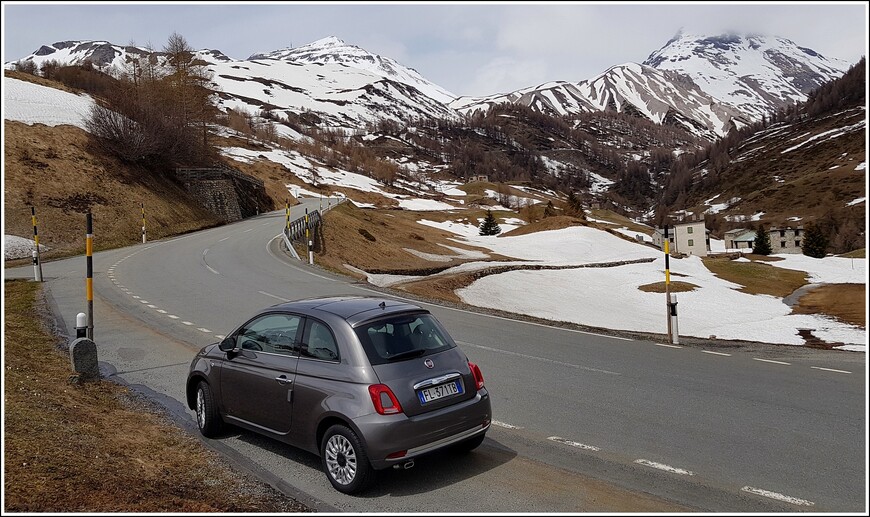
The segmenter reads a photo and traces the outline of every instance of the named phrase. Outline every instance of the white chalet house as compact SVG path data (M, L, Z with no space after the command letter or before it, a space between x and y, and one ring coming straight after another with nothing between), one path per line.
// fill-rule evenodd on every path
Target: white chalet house
M669 253L676 254L695 255L704 257L710 253L709 232L706 228L704 220L697 221L685 221L677 223L669 227ZM656 229L653 233L653 243L664 251L664 229Z

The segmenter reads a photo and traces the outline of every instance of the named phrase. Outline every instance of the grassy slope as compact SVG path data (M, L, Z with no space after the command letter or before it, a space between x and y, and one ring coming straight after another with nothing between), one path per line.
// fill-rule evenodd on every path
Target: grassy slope
M5 418L4 441L4 512L263 512L308 511L306 507L279 494L264 484L235 472L214 453L132 395L126 387L104 380L80 384L70 380L72 372L68 355L56 349L57 339L44 330L37 316L40 311L40 284L26 281L6 281L4 285Z

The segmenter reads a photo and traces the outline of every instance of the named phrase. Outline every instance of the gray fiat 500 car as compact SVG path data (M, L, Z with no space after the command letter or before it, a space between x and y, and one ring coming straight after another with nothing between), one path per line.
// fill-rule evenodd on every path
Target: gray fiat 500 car
M225 422L268 436L319 455L330 483L339 491L352 494L365 488L374 476L374 471L392 467L410 468L418 456L447 447L469 451L481 444L491 422L491 404L480 369L460 350L444 327L431 313L415 305L390 299L369 297L333 297L295 301L264 308L220 342L204 347L191 362L186 389L188 406L195 411L199 430L207 437L216 437Z

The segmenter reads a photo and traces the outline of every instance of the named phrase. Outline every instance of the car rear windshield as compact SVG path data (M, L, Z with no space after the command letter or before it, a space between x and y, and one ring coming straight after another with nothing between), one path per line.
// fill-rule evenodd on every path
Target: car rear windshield
M393 316L363 323L354 329L372 365L401 361L443 351L456 346L446 331L432 315L427 313L412 313Z

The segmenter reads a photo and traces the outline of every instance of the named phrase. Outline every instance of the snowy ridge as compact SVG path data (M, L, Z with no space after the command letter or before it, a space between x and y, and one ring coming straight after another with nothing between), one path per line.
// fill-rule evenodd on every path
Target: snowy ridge
M568 82L552 82L506 94L482 98L461 97L450 105L459 111L467 114L479 110L486 110L496 104L504 102L518 103L552 115L566 115L611 110L619 112L634 111L659 124L670 122L679 124L694 134L709 139L725 135L735 125L740 128L748 122L738 111L723 105L701 90L692 82L637 63L627 63L613 67L589 80L576 83Z
M677 72L691 78L702 90L757 120L785 104L805 101L809 92L824 83L842 76L852 65L842 60L829 58L784 38L755 35L744 35L729 34L712 37L694 34L679 33L664 46L651 54L643 64L663 71L667 70Z
M286 119L295 114L311 113L324 121L326 126L357 130L367 123L385 119L404 122L417 118L455 119L459 115L442 102L452 100L455 96L423 78L414 70L404 67L393 60L374 55L334 38L327 38L300 48L281 50L266 54L256 54L247 60L234 60L216 50L203 49L195 52L195 58L204 63L212 74L221 109L243 109L255 115L265 109ZM31 61L39 67L52 59L62 65L75 65L89 61L106 73L119 77L128 67L128 61L155 55L160 62L166 59L166 54L134 46L119 46L103 41L66 41L44 46L29 56L4 66L12 70L18 62Z
M388 79L406 84L415 88L425 95L445 105L455 99L456 95L425 79L415 70L402 65L392 59L373 54L357 46L347 44L337 37L331 36L300 47L287 48L265 53L257 53L249 57L247 61L266 60L281 60L303 64L336 64L373 73Z

